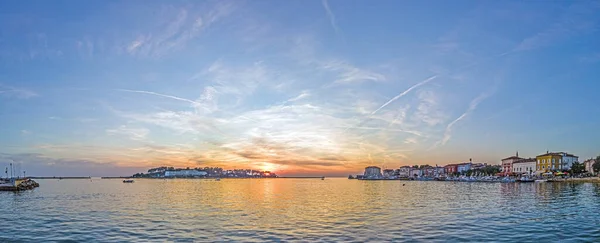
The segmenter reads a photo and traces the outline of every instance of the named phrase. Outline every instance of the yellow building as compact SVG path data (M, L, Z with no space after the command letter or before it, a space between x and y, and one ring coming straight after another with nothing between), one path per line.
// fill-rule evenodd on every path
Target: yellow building
M536 165L537 173L544 173L549 172L555 170L561 170L562 168L561 163L562 165L562 155L559 153L548 153L536 156Z

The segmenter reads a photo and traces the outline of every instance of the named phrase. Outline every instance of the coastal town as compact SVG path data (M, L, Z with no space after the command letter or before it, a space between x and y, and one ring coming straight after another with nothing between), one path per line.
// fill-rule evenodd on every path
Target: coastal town
M274 178L278 177L277 174L267 171L263 171L248 169L241 169L227 170L217 167L193 168L188 167L186 168L162 167L148 169L147 173L138 173L131 176L134 178Z
M524 158L519 156L518 152L514 155L502 159L498 165L492 165L485 162L474 162L470 158L468 162L454 163L443 166L418 165L410 166L403 166L397 169L382 169L376 166L372 166L366 167L363 174L354 176L350 175L348 179L371 180L440 180L465 181L512 182L520 181L525 182L556 180L572 177L593 176L597 175L600 169L600 160L591 158L580 163L578 156L565 152L547 152L533 157Z

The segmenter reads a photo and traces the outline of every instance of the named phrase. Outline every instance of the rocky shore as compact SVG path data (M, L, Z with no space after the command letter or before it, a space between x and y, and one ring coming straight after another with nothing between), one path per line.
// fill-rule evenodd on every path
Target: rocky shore
M15 178L11 179L0 180L0 191L21 191L30 190L39 187L38 183L32 180L27 178L25 179L13 179Z

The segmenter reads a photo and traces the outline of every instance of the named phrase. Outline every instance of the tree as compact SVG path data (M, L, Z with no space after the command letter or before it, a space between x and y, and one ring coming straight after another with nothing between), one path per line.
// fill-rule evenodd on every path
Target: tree
M600 156L597 156L595 160L595 163L591 166L593 167L593 171L597 173L598 172L600 172Z
M574 162L571 168L571 172L574 174L580 174L584 172L585 170L585 165L583 164L584 163Z

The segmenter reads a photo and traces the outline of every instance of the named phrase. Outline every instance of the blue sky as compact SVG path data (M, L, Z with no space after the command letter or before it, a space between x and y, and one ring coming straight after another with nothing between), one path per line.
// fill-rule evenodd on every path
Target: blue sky
M0 165L13 162L32 175L127 175L160 165L267 169L290 175L343 175L360 172L367 164L391 168L415 164L444 164L469 160L494 163L519 151L520 156L533 157L548 150L572 152L584 159L598 155L599 94L600 58L600 3L596 1L529 1L327 1L13 1L0 4Z

